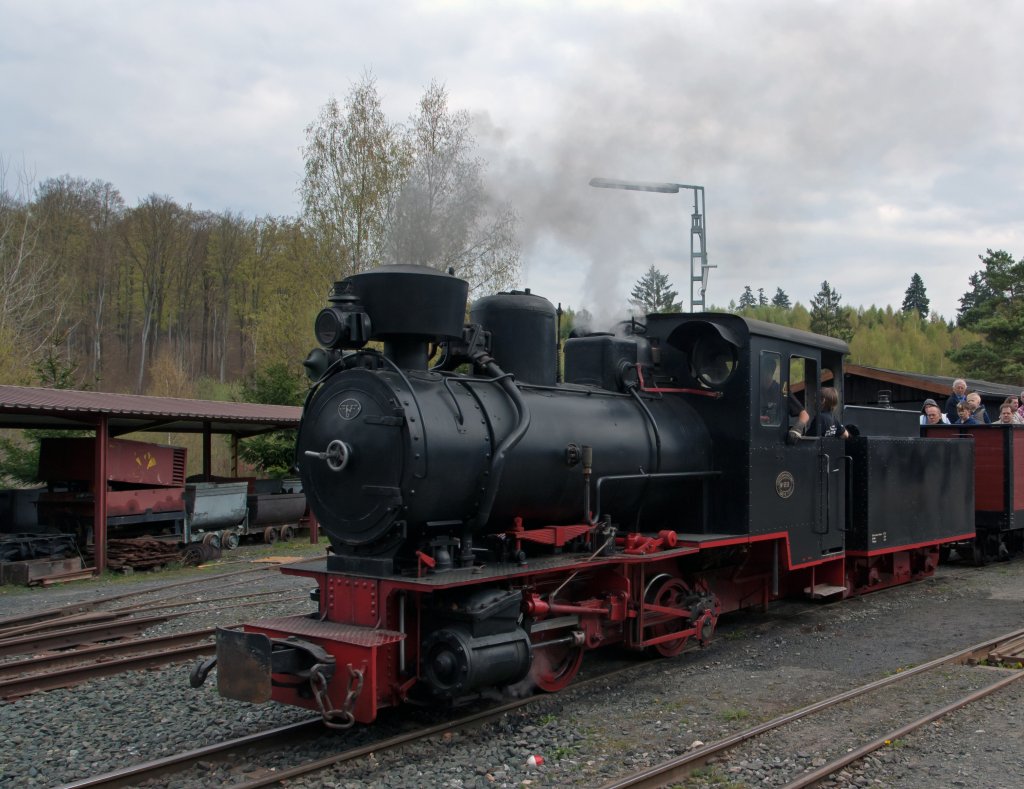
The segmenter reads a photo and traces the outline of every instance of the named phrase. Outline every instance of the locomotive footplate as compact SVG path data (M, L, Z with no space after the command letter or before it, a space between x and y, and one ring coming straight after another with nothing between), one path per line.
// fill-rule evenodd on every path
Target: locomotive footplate
M696 554L700 549L696 544L688 544L643 555L639 554L615 553L607 556L593 557L588 553L566 553L548 556L530 557L525 565L514 563L497 563L464 568L458 568L442 573L425 575L421 577L390 575L376 576L366 573L338 573L328 570L326 560L322 559L282 566L281 571L285 574L315 578L321 586L328 577L375 578L386 580L395 588L413 591L429 591L478 584L484 581L522 578L544 574L576 569L583 565L589 568L646 563ZM732 537L738 541L750 541L747 537Z

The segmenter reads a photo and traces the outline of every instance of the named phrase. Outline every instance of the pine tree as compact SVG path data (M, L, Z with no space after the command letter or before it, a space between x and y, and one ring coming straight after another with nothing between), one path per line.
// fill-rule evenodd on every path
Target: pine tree
M765 295L764 287L758 289L758 306L767 306L769 303L767 298Z
M928 299L923 281L919 274L914 273L911 280L910 284L905 293L905 297L902 306L902 311L905 313L915 312L923 319L927 317L929 313L930 300Z
M756 298L754 296L751 286L746 285L744 291L739 300L738 305L740 310L752 308L757 304Z
M667 276L652 265L644 276L637 281L630 294L630 301L646 314L659 313L678 312L682 310L681 302L675 302L679 292L672 290Z
M790 309L792 305L788 296L780 287L777 287L776 293L771 302L772 306L784 309Z
M996 381L1011 381L1017 384L1024 380L1024 351L1019 340L1024 334L1024 258L1016 262L1008 252L987 250L987 254L980 258L986 268L968 278L973 289L962 297L957 321L958 325L984 335L984 340L969 343L947 354L964 375Z
M838 338L850 343L853 337L853 332L850 319L849 310L841 305L841 295L828 284L827 280L822 283L821 289L815 297L811 299L811 331L824 335Z

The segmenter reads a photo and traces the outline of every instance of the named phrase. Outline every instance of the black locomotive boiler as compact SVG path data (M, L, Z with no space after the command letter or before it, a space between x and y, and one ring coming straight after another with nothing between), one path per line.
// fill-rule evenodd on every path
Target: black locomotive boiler
M333 727L373 721L380 709L408 702L453 703L524 682L555 692L574 679L586 651L613 644L672 657L691 643L707 644L722 613L789 595L839 598L931 575L941 546L973 537L972 445L955 439L920 439L895 424L896 416L864 412L855 439L793 437L787 403L799 397L812 412L822 382L841 387L845 342L726 314L658 314L617 331L572 338L564 345L564 381L560 381L555 310L546 299L521 291L480 299L466 320L467 283L429 268L396 265L358 274L336 283L314 329L321 348L307 360L317 379L307 398L297 440L297 461L307 499L332 545L326 558L286 567L284 572L316 580L317 613L261 621L217 632L217 657L192 672L195 685L217 664L220 694L247 701L277 701L318 709ZM925 489L928 468L940 468L949 478Z

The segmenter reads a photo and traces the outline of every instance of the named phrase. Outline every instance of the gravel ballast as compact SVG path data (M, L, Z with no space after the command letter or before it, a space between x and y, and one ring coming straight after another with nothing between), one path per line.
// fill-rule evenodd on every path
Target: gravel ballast
M1024 560L985 567L945 566L929 581L832 604L785 603L724 618L712 646L668 660L637 659L617 651L586 655L584 676L628 658L636 668L578 694L570 689L493 723L339 767L318 776L289 782L289 786L316 787L518 787L597 786L616 776L658 762L780 714L958 649L1024 626ZM0 727L6 734L6 747L0 750L0 787L48 787L232 737L311 717L308 711L271 704L251 705L219 698L213 677L198 691L188 686L189 663L118 676L0 704ZM1024 681L896 742L846 770L829 785L845 787L1017 787L1024 767L1024 728L1021 723ZM827 745L900 703L896 694L881 694L854 704L852 711L814 721L780 757L766 745L753 745L721 764L712 764L685 786L780 786L797 771L818 766L830 754ZM236 591L282 590L280 596L254 598L243 607L212 606L209 613L176 619L159 627L183 630L312 610L309 580L269 571L248 575ZM3 590L0 601L4 616L161 584L165 578L141 574L114 584L41 590ZM377 733L412 725L422 713L406 710L382 715L381 725L318 739L309 757L363 742ZM224 770L212 768L173 785L218 787L232 781ZM958 668L944 680L952 693L977 684L976 669ZM195 596L224 594L183 588Z

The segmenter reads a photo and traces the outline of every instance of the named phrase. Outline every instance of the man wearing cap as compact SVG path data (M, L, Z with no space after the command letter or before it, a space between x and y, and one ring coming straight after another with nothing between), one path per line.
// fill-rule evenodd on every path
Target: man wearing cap
M945 403L944 411L949 423L955 423L959 420L958 412L958 408L959 403L964 402L966 398L967 385L965 380L957 378L953 383L952 388L952 393Z
M937 403L934 399L929 398L924 400L920 420L921 425L942 424L950 424L949 420L946 414L942 412Z

